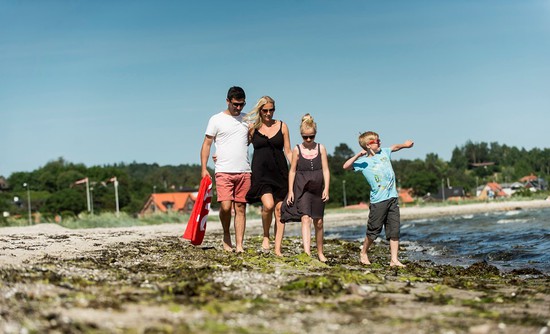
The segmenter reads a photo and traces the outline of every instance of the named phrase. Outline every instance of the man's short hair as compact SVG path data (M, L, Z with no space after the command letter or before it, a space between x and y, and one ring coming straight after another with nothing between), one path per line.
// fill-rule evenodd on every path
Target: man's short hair
M228 101L232 101L233 99L237 100L241 100L246 99L246 96L244 90L240 87L236 86L232 86L228 91L227 96Z

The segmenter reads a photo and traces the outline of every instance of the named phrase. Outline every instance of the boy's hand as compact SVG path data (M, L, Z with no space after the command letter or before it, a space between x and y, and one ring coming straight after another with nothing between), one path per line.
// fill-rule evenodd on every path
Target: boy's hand
M406 140L403 145L407 148L409 148L413 146L414 144L415 143L411 140Z

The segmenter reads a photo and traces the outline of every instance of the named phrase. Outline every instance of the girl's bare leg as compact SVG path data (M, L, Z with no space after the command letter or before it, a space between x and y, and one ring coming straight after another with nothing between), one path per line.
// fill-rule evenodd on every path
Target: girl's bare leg
M301 217L301 221L303 245L304 252L309 255L311 255L311 250L310 252L311 244L311 219L309 216L305 215Z
M315 230L316 243L319 260L322 262L326 262L327 258L325 257L323 252L324 234L323 219L313 219Z

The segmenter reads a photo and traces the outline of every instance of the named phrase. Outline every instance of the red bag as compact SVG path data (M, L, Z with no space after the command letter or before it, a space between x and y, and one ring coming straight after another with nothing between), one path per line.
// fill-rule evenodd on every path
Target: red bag
M182 237L191 241L192 245L199 245L202 243L205 233L207 220L210 209L210 206L212 198L212 181L209 176L205 176L201 181L198 194L190 217L185 231Z

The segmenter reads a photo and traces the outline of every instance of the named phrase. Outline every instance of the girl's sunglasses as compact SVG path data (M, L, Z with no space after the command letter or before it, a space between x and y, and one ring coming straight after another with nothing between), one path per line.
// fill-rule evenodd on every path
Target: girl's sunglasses
M315 137L315 135L302 135L302 138L305 140L311 139L312 141Z

